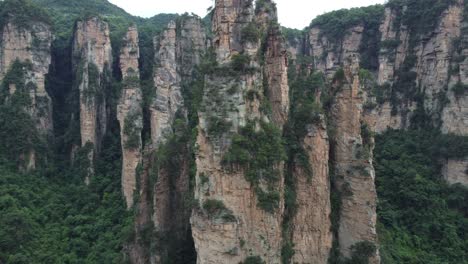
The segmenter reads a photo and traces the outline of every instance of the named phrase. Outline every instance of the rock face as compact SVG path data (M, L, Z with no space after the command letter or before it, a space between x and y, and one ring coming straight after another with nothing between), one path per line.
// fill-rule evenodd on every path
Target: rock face
M46 137L51 136L53 127L52 112L52 102L50 97L45 88L45 78L49 71L49 66L51 62L51 45L53 38L50 26L42 22L35 22L29 27L19 26L10 21L2 28L0 50L0 82L2 82L5 76L15 62L27 63L32 65L26 69L25 81L31 101L31 105L27 109L34 121L37 129L41 136ZM23 169L30 170L36 167L36 150L29 150L29 153L24 153L26 157L24 161L25 165ZM16 90L15 84L10 84L10 95L14 94Z
M444 177L446 181L450 184L455 184L459 183L465 186L468 186L468 159L463 159L465 160L447 160L444 165L442 171Z
M313 27L309 30L308 43L310 51L310 55L314 60L314 69L323 72L331 79L336 71L344 64L346 59L359 57L359 50L362 38L362 35L364 28L360 25L347 30L341 42L338 42L330 40L324 35L321 29L317 27Z
M110 41L109 28L107 23L96 17L76 22L73 43L73 64L75 76L75 85L79 93L79 114L80 126L81 146L85 146L90 143L93 146L94 152L98 153L100 149L103 137L107 129L108 117L106 107L106 90L112 70L112 50ZM91 162L95 158L92 151L89 156ZM92 165L89 174L92 174Z
M122 74L124 85L117 108L117 115L120 125L122 152L122 187L128 208L133 206L134 193L136 189L136 170L141 161L141 151L142 147L141 132L143 128L143 121L141 104L142 102L142 95L139 80L139 75L138 58L139 60L138 32L136 27L130 27L124 39L120 55L120 67Z
M368 241L377 245L376 220L377 222L376 208L377 196L374 182L375 178L375 173L372 162L373 137L365 138L363 129L365 125L362 111L363 99L358 73L359 69L358 64L354 62L344 68L344 78L336 83L338 91L332 109L332 122L336 132L334 136L334 155L333 159L338 188L341 193L341 204L338 235L340 250L345 257L349 257L351 247L358 243ZM371 263L380 263L378 251Z
M222 63L229 62L230 57L231 55L242 51L242 45L240 39L241 34L240 29L243 23L238 19L243 19L243 15L242 13L248 5L252 6L252 2L243 0L227 0L223 1L215 1L214 13L212 20L212 30L214 35L213 42L213 46L216 52L218 62ZM246 16L252 16L253 12L251 12Z
M423 36L418 36L401 23L396 23L401 15L397 10L386 8L384 17L380 29L382 36L381 43L387 44L382 46L379 57L380 65L378 73L378 85L384 85L399 84L399 71L410 71L415 73L415 87L425 95L424 104L424 109L434 121L442 123L442 133L455 133L461 135L466 135L467 114L466 109L466 96L455 96L451 89L458 82L465 83L463 69L464 62L458 63L453 60L463 53L464 43L460 38L463 18L463 1L456 1L450 7L441 14L435 29ZM377 125L377 132L383 132L387 127L394 128L405 128L409 126L409 121L413 112L417 109L416 102L402 98L404 102L399 105L393 106L395 110L398 110L398 114L393 113L389 114L389 105L385 104L377 108L375 113L380 121ZM408 61L410 57L416 62L408 70L404 65L409 65ZM417 44L410 44L410 41ZM458 42L460 47L456 47Z
M156 55L156 68L154 74L154 81L156 88L156 99L151 110L151 122L152 140L153 144L158 144L165 140L165 137L171 133L171 128L177 111L181 109L184 104L180 84L180 76L177 70L177 64L176 55L177 49L176 28L176 24L174 21L169 24L167 29L163 33L161 37L155 39Z
M82 146L89 142L93 144L95 149L99 150L102 138L105 133L107 125L106 104L104 95L106 80L111 72L112 58L112 52L108 24L95 17L82 21L78 21L76 24L73 43L73 59L80 96L80 122L81 142Z
M256 186L247 180L245 169L239 168L227 169L223 162L223 158L232 143L232 137L249 123L262 121L269 122L268 118L261 110L261 100L268 100L263 91L263 71L254 69L262 66L255 60L261 51L259 40L245 36L250 29L262 26L265 17L276 17L272 15L265 15L261 12L254 16L254 8L251 1L235 0L216 0L213 18L213 27L214 37L213 44L216 60L220 64L215 72L206 76L203 103L204 108L199 113L199 125L197 142L198 150L196 154L197 175L196 180L195 195L199 208L194 209L191 220L193 236L197 253L198 263L239 263L253 256L258 256L268 263L280 263L282 240L281 228L284 206L283 197L284 185L282 171L276 184L270 187L279 196L278 207L268 213L258 205L258 190L264 188L265 183ZM282 81L269 88L276 90L271 92L277 115L271 119L279 122L275 124L280 128L285 121L288 105L288 87L285 72L287 68L285 53L280 43L272 43L280 36L272 34L269 45L269 63L278 61L282 64L265 67L270 79ZM243 69L233 68L234 60L250 56L250 63ZM277 12L270 1L264 1L270 5L271 12ZM214 212L209 208L213 203L218 206ZM236 72L225 75L221 72L231 70ZM283 165L280 163L275 165L281 170ZM249 72L246 68L253 68Z
M182 252L188 255L188 250L193 250L191 239L189 218L191 213L191 208L189 202L192 195L190 187L190 168L191 158L190 145L182 139L188 122L187 111L183 96L183 88L190 94L196 72L196 67L201 61L206 49L206 36L200 17L182 16L176 21L171 21L161 35L155 38L155 60L153 77L155 84L155 98L149 107L151 131L151 144L146 144L145 153L141 159L141 174L139 174L139 198L136 204L136 218L135 225L136 237L134 243L128 244L128 249L132 263L166 263L182 256L173 255ZM151 244L142 242L143 237L152 236L151 229L158 236L152 239ZM174 245L184 246L176 249ZM132 149L129 154L134 153Z
M292 242L294 246L295 253L292 259L292 263L327 263L333 240L331 229L331 223L330 219L331 209L330 194L329 161L329 140L325 122L323 118L318 125L308 125L308 132L303 142L303 148L307 153L312 172L307 172L306 168L296 167L293 173L295 178L297 211L294 217L291 225L292 233Z
M334 131L332 138L332 150L331 161L334 166L332 169L336 178L335 182L341 195L341 203L339 225L337 237L339 241L340 251L344 257L350 257L351 247L359 242L370 242L377 245L376 220L376 206L377 198L374 181L375 177L371 154L372 150L371 139L363 140L361 126L369 122L372 128L378 127L381 121L376 118L372 119L364 115L364 105L366 94L364 87L360 83L359 73L360 47L365 28L359 24L347 30L345 34L339 42L329 40L319 27L312 27L309 32L308 43L310 51L310 55L314 60L313 69L324 73L331 84L331 92L333 96L333 102L331 106L329 121ZM330 247L330 242L321 245L322 247L316 250L322 251L321 259L311 263L326 263L325 259L328 255L323 254ZM371 260L372 263L380 263L380 258L377 251L375 255ZM331 224L321 220L319 226L324 227ZM326 200L323 195L320 200L324 203ZM316 168L314 162L312 162L314 173ZM328 179L328 176L322 176L322 179ZM378 113L385 113L385 109ZM325 203L322 208L327 208Z
M264 70L265 72L265 77L268 81L267 94L272 107L272 116L273 122L281 127L285 124L288 118L289 110L289 97L288 74L288 57L285 42L278 27L273 27L268 30L268 34L266 47L267 47Z

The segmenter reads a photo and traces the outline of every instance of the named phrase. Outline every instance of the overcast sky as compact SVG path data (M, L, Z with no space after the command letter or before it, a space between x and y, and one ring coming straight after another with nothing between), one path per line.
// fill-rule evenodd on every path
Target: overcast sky
M278 8L280 22L283 26L301 29L307 26L313 18L326 12L343 8L366 6L385 2L382 0L276 0ZM215 0L108 0L124 9L131 14L143 17L150 17L156 14L163 13L177 13L192 12L202 17L206 15L208 7L213 6Z

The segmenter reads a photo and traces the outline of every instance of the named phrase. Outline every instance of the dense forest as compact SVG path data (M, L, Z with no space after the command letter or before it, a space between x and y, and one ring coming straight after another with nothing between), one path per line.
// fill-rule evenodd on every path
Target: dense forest
M121 189L121 176L122 156L119 126L113 123L105 136L91 185L86 185L83 180L88 160L85 151L79 152L72 163L68 159L70 144L78 135L69 127L73 104L69 103L73 85L71 50L72 34L76 20L98 15L109 23L114 58L118 57L122 39L129 25L136 24L139 30L140 68L143 106L149 105L153 91L154 49L153 38L163 30L169 22L188 15L160 14L148 19L133 16L104 0L5 0L0 3L0 28L4 27L7 20L12 18L26 27L32 17L51 24L55 37L52 46L52 66L46 80L46 88L51 95L54 107L54 135L45 141L34 134L33 123L23 105L29 103L25 93L24 70L29 65L15 64L5 77L0 89L0 263L16 264L27 263L128 263L128 257L123 253L127 242L135 238L133 223L135 211L126 209ZM397 72L402 77L389 92L373 83L373 91L381 96L379 103L390 102L397 106L404 99L410 98L418 102L418 112L413 117L407 130L390 130L378 135L363 128L370 138L375 136L374 161L378 199L378 233L382 263L426 263L435 264L468 263L468 189L460 184L450 185L442 179L442 162L451 158L464 158L468 156L468 141L466 137L440 133L439 120L434 122L421 106L423 96L416 91L415 77L409 72ZM227 171L237 166L246 166L248 181L256 187L261 180L274 183L279 172L271 164L285 161L287 166L296 161L309 170L307 156L299 141L307 134L306 124L319 124L322 118L329 119L328 113L333 95L324 90L333 90L322 73L306 70L311 58L298 56L290 69L289 78L291 107L290 118L283 133L268 123L262 123L260 132L250 122L232 139L232 144L221 160ZM383 5L335 11L318 17L304 30L282 28L283 34L290 44L303 42L305 32L311 27L321 27L327 39L338 42L347 29L358 24L365 25L361 65L363 75L378 68L378 54L382 44L395 49L395 43L378 43L378 33L385 7L399 8L407 5L402 21L411 31L423 35L434 29L437 16L454 0L393 0ZM202 108L202 76L190 84L193 89L184 93L189 110L189 122L174 128L174 135L159 152L159 160L177 171L179 150L196 139L197 114ZM241 55L234 58L229 69L218 67L212 53L208 52L196 72L201 75L216 74L223 76L241 75L253 70L248 67L251 58ZM36 171L29 172L18 170L20 154L32 144L47 156ZM118 95L124 84L116 58L107 96L115 107ZM258 206L271 213L279 207L279 193L262 191L257 187ZM348 259L331 258L330 264L367 264L366 245L361 245ZM224 206L215 200L208 200L202 205L205 210L219 215L227 222L234 218ZM169 253L178 257L165 263L195 263L192 250L182 250ZM292 213L295 209L295 194L286 180L286 211ZM213 136L221 135L229 126L218 119L208 130ZM5 100L9 83L15 83L19 91L12 100ZM283 263L290 263L290 255L294 254L293 245L285 245L283 255ZM264 263L260 257L251 256L244 263ZM318 91L322 91L322 108L314 97ZM146 124L143 133L144 141L149 142L149 129ZM415 62L408 58L403 62L410 70ZM247 42L260 36L245 33ZM204 19L207 31L211 31L209 17ZM466 87L460 83L457 94L463 94ZM191 170L194 170L194 158L190 156ZM410 49L414 48L415 39L410 39ZM338 71L334 78L339 81L342 73ZM269 176L264 179L257 178L263 173ZM246 96L254 97L259 95L251 93Z

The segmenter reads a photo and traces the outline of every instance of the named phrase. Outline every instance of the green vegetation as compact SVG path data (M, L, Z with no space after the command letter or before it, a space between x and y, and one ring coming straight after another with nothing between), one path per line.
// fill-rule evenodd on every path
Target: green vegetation
M391 114L397 114L399 104L409 101L417 102L422 107L424 96L420 91L425 87L416 87L416 81L417 75L414 69L416 63L417 57L414 53L415 46L428 34L434 31L439 22L442 13L451 5L456 2L453 0L391 0L385 6L390 8L397 14L397 18L394 22L395 28L400 28L400 24L405 25L410 33L408 51L405 60L400 70L396 72L397 77L395 82L391 88L391 94L388 98L393 108ZM381 43L385 53L391 54L391 59L394 59L394 51L400 42L396 39ZM446 101L446 97L441 97L440 105L443 105Z
M27 72L32 66L30 62L22 63L15 61L11 66L4 78L0 88L0 160L0 164L8 165L13 168L24 168L27 162L26 157L32 149L36 152L38 159L37 165L43 164L46 160L47 148L46 140L39 132L36 128L36 123L29 111L31 104L30 91L35 89L34 84L25 82ZM10 95L10 85L14 85L16 90L14 94Z
M464 84L463 83L459 81L452 87L452 90L457 98L460 97L461 97L467 93L468 93L468 85Z
M276 3L275 3L270 0L256 0L255 5L255 14L259 14L260 12L264 12L269 13L274 10L271 9L276 9Z
M139 125L142 123L141 117L141 113L135 112L131 112L125 117L124 122L124 127L123 132L127 137L125 144L125 148L130 149L137 149L141 144L141 132L143 128L143 127Z
M236 221L236 217L232 214L232 211L227 208L226 207L223 202L219 200L209 199L204 201L203 205L203 209L208 215L211 219L221 219L226 222L234 222Z
M95 102L94 100L97 98L100 93L102 93L101 83L101 79L98 67L93 63L89 63L86 69L87 69L88 73L88 83L84 90L83 91L83 98L84 96L86 102L89 103Z
M231 129L232 123L230 122L225 120L224 118L216 116L211 116L208 121L208 126L207 130L208 134L213 136L216 137L220 137L225 133L229 132L230 127Z
M62 166L55 167L50 165L47 169L27 174L20 174L0 165L0 227L0 262L9 263L121 263L123 259L123 243L132 236L132 224L131 213L126 211L123 199L121 195L120 176L120 148L118 144L114 145L115 140L108 138L105 142L101 158L96 165L96 175L92 178L90 186L85 186L79 171L88 167L79 165L79 160L88 159L79 153L74 167L63 170L56 170Z
M379 24L383 15L384 9L383 5L375 5L359 8L343 9L327 13L316 18L311 22L310 27L319 27L321 31L330 41L335 42L339 40L345 35L347 30L358 25L363 25L365 28L369 26L374 27L376 23Z
M263 259L259 256L250 256L246 258L242 264L265 264L266 262L262 260Z
M427 129L422 130L398 131L391 130L376 138L375 161L377 190L379 199L378 210L380 248L382 257L384 263L466 263L468 256L466 251L468 239L466 229L468 223L466 199L468 195L467 188L458 185L448 186L441 178L441 161L448 158L459 158L468 156L468 138L450 135L443 135Z
M245 127L241 128L239 134L234 135L232 139L232 143L229 149L223 157L223 165L230 170L234 170L240 168L244 169L246 179L254 186L258 200L258 206L268 212L274 212L279 204L279 194L274 190L274 184L278 182L280 173L279 163L286 158L280 130L273 125L265 122L260 122L259 126L254 122L249 122ZM268 191L263 190L260 185L263 181L268 183Z
M404 25L417 37L433 31L439 22L440 15L444 11L451 5L455 3L455 0L391 0L385 5L399 12L401 16L401 20L396 22L400 22Z
M355 244L351 247L351 258L346 260L345 260L344 264L368 264L369 262L369 258L375 255L377 249L376 245L372 243L367 241L363 241Z
M296 29L286 28L287 27L282 27L281 30L282 33L285 38L289 43L291 46L296 47L299 43L304 37L304 31Z
M248 55L244 54L236 54L232 56L231 62L231 66L234 71L244 73L250 69L250 67L249 65L251 61L251 59Z
M250 23L242 29L241 36L242 41L246 43L256 43L258 42L260 37L260 33L256 24L257 23L252 22Z
M0 30L3 31L4 26L9 22L13 22L16 26L28 29L32 27L35 23L40 22L50 24L51 22L48 15L45 10L38 6L34 4L29 0L6 0L0 2Z
M303 72L296 73L292 71L288 74L290 79L291 100L290 119L286 126L286 130L285 134L288 148L288 152L291 155L290 160L299 165L312 177L312 169L309 163L309 158L302 146L303 140L307 133L307 127L310 125L318 125L322 120L323 111L316 99L318 92L325 89L325 78L322 73L318 72L310 74Z
M172 217L186 218L186 221L180 222L176 222L170 229L165 232L158 232L149 236L147 246L147 250L158 250L163 255L162 259L162 263L196 263L196 254L190 229L189 219L191 211L196 203L193 197L194 184L196 171L195 164L194 147L196 135L192 134L192 129L189 125L183 113L177 112L172 126L173 130L171 134L168 135L165 143L158 147L158 150L153 154L154 160L150 169L149 182L149 186L155 186L159 177L158 172L166 173L165 177L169 180L170 192L169 196L172 200L171 207L175 208L170 211ZM188 177L185 173L189 174L190 184L189 188L186 192L182 192L176 187L181 178ZM154 188L150 188L150 194L149 201L153 201L155 195ZM229 219L229 215L225 212L227 214L219 215L223 219Z

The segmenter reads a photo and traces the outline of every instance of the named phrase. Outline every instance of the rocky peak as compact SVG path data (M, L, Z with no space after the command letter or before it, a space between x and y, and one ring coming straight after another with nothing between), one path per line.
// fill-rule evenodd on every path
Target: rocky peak
M256 19L257 25L258 25L262 28L259 30L263 31L267 29L270 25L274 25L278 23L278 17L276 5L273 1L269 0L263 0L261 1L256 1L255 12Z
M106 108L105 99L98 102L97 97L98 93L102 94L105 88L101 85L106 82L103 80L105 71L109 74L111 70L112 60L112 52L110 38L109 27L107 23L96 17L76 22L73 43L73 63L75 70L76 78L79 82L80 102L80 120L81 142L82 146L89 142L93 144L95 149L99 149L102 137L105 133L107 125L105 106Z
M139 43L138 32L137 27L134 25L129 27L125 37L124 37L122 46L120 54L120 66L122 73L123 79L134 76L137 77L139 76L139 69L138 60L140 56L139 47Z
M178 110L183 106L183 98L181 93L180 80L180 76L177 70L177 29L175 21L171 21L163 32L160 37L155 38L155 59L154 82L156 90L156 99L153 104L151 111L151 129L152 143L157 145L165 141L167 135L171 133L172 123Z
M141 132L143 128L142 96L139 79L139 67L138 63L139 55L139 45L138 32L136 26L130 26L124 38L120 54L120 68L122 72L124 86L117 107L117 119L119 120L120 126L122 153L122 187L128 209L132 207L134 203L133 199L137 184L136 174L138 165L141 163L141 153L142 147Z
M229 62L231 55L239 53L243 51L243 45L241 37L241 32L243 27L253 20L254 8L251 0L217 0L215 3L215 7L212 22L212 29L214 34L213 45L216 51L218 63L224 63Z
M108 24L97 17L92 17L76 22L72 47L72 58L74 75L74 87L77 87L79 95L79 116L81 143L81 147L92 146L88 156L91 164L86 182L89 182L89 177L93 172L93 168L94 152L99 153L102 141L107 129L108 123L106 96L106 91L109 84L112 73L112 50L110 40L110 33Z
M77 67L77 64L84 61L95 64L101 73L103 72L106 65L112 65L112 50L110 40L110 32L108 23L103 21L100 17L91 17L86 19L77 21L75 26L73 42L73 52L74 66Z

